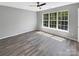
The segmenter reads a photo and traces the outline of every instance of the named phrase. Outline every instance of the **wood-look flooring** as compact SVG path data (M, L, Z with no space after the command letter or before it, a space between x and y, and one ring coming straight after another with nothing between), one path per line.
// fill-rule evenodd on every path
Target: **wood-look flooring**
M52 35L39 31L34 31L32 32L26 33L19 35L15 36L0 40L0 56L78 56L79 54L79 43L71 40L66 39Z

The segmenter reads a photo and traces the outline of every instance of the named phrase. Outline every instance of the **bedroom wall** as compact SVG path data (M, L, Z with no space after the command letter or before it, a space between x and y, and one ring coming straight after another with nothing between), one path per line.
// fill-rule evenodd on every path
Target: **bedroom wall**
M34 12L26 10L14 8L5 6L0 6L0 39L12 36L23 33L31 31L36 30L36 12Z
M64 37L70 39L77 41L78 39L78 13L79 3L75 3L77 4L72 4L63 6L50 9L38 12L37 13L37 27L38 25L37 29L40 30L53 34ZM69 12L69 32L66 32L52 29L43 28L42 25L42 14L45 13L49 13L59 11L63 10L61 11L66 10L70 11Z

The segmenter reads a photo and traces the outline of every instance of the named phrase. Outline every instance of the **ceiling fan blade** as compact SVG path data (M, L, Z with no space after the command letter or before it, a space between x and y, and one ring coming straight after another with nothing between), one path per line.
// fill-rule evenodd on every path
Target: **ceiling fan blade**
M42 6L47 4L45 3L41 4L38 6Z

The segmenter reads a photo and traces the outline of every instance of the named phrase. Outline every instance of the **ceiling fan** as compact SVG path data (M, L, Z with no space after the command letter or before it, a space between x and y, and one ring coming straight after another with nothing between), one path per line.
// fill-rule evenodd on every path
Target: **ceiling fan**
M43 6L47 4L45 3L36 2L36 5L29 5L33 7L34 7L34 6L40 9L41 9L42 5Z

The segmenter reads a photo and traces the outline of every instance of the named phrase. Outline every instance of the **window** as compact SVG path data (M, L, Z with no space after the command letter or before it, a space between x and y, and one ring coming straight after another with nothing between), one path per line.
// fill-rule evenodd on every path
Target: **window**
M50 13L50 28L56 28L57 20L57 13Z
M43 26L46 27L58 29L65 30L67 31L68 29L68 11L60 11L62 12L57 12L51 13L43 14Z
M49 14L44 14L43 21L43 26L48 27L48 26Z
M58 12L58 29L67 30L68 30L68 11L63 11L65 12Z

